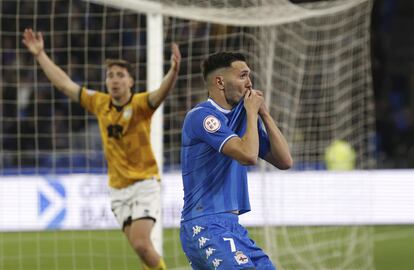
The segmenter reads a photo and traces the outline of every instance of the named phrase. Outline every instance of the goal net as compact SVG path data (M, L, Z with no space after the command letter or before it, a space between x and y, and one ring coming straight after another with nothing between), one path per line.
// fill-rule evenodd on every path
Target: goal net
M163 121L163 151L164 183L179 181L181 128L186 111L207 97L200 69L201 61L212 53L223 50L243 52L253 72L254 88L262 90L271 113L287 139L295 162L294 171L323 170L329 165L327 150L333 142L344 142L351 152L334 152L341 162L351 162L354 169L369 169L375 166L373 152L374 112L370 73L369 29L372 0L343 0L296 4L286 0L244 0L240 1L174 0L143 1L133 0L32 0L1 0L0 5L0 85L1 97L0 146L0 174L5 181L16 176L24 183L24 176L65 175L87 174L91 178L107 172L97 125L94 118L53 88L21 42L23 29L29 27L44 33L46 53L78 83L92 89L105 90L103 64L106 58L124 58L135 65L135 92L146 91L147 65L148 15L161 14L164 55L164 71L169 67L170 42L178 42L183 56L178 83L164 104ZM255 198L253 212L259 212L261 216L245 221L253 238L263 247L280 269L373 269L371 229L351 220L327 219L316 211L304 217L298 209L282 205L289 200L300 200L307 197L308 193L290 192L286 174L279 174L264 163L251 171L256 175L249 182L251 191L268 195ZM58 225L58 209L48 218L46 231L32 229L11 229L8 220L12 214L0 214L0 246L0 269L133 269L138 261L118 231L106 230L102 220L111 216L110 212L85 208L83 214L90 218L85 231L73 225L64 230ZM170 269L190 269L179 244L178 229L181 193L169 187L164 189L164 197L175 202L174 206L164 210L164 256ZM322 197L331 197L325 182L312 177L297 183L316 189ZM59 202L59 188L48 178L47 187L42 187L40 194L58 193L47 197ZM47 214L53 210L39 194L34 200L45 203L37 207ZM12 199L9 190L0 189L0 198ZM29 189L27 184L16 184L16 193ZM91 187L89 195L102 192L99 184ZM16 222L25 225L23 217L16 217ZM341 196L336 201L346 201Z

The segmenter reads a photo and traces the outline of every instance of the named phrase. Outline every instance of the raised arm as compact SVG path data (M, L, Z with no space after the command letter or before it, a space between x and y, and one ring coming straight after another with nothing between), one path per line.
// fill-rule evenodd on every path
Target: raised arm
M62 92L72 100L75 101L79 101L79 96L80 86L70 79L70 77L50 59L44 50L44 43L42 35L40 32L35 32L31 29L25 29L23 36L23 43L36 59L49 80L56 88Z
M269 138L271 148L268 154L266 155L265 160L280 169L285 170L291 168L293 164L293 161L290 152L289 147L286 140L274 121L269 112L264 102L260 108L259 113L264 124Z
M157 108L165 99L170 91L173 87L177 79L180 67L181 55L178 45L174 42L171 47L172 49L171 61L171 65L169 70L167 74L165 75L163 80L160 86L157 90L150 92L149 97L149 103L153 108Z
M233 137L225 143L222 149L222 153L231 157L239 162L244 165L253 165L257 163L258 156L259 150L259 139L257 126L258 116L258 111L261 106L263 102L263 98L256 93L256 91L252 90L247 93L244 99L244 105L246 110L247 118L247 126L246 131L242 138L237 137Z

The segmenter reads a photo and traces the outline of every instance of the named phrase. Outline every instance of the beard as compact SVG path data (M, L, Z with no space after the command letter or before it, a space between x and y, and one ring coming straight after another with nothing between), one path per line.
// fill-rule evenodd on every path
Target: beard
M225 96L226 102L233 107L237 106L244 97L245 95L240 96L238 95L234 95L232 96Z

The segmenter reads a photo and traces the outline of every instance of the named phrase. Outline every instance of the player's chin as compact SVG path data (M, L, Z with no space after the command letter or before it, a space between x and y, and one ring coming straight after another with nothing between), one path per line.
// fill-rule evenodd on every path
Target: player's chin
M116 99L120 98L121 95L119 90L110 90L109 93L112 98Z
M244 96L241 97L237 99L236 98L233 104L233 106L236 106L237 105L244 100Z

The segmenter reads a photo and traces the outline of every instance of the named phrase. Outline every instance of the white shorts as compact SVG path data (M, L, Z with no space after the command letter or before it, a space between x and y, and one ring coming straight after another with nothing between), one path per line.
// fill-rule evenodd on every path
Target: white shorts
M160 218L160 206L161 202L160 199L161 187L159 181L152 179L138 181L128 187L120 189L110 188L111 208L114 215L122 229L129 223L137 219L144 218L149 218L155 221Z

